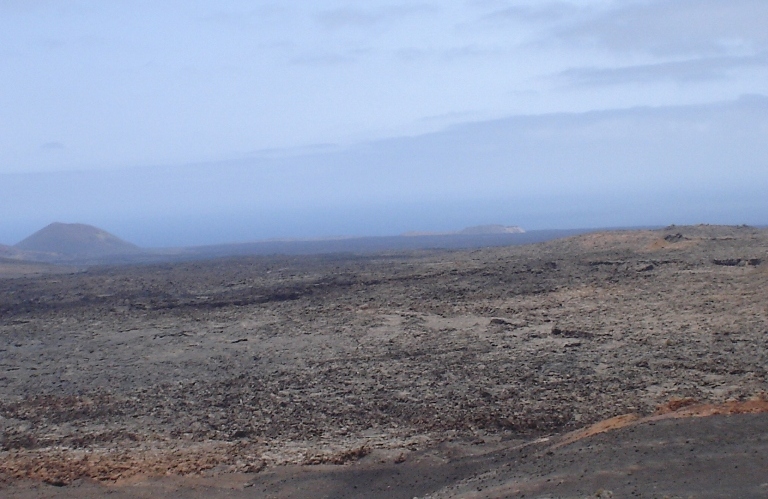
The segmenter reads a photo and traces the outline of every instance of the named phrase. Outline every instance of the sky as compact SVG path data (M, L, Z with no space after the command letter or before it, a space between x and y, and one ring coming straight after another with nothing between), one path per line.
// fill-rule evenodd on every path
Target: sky
M148 1L0 0L0 243L12 244L52 221L91 223L145 246L191 245L273 238L395 234L406 231L459 229L468 225L503 223L533 229L701 223L768 224L768 57L768 3L763 0L585 0L577 1L453 0L413 2L283 1Z

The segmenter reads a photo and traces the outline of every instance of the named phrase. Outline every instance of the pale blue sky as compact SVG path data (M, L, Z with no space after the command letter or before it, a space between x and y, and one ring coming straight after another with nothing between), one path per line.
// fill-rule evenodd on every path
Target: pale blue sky
M768 108L762 96L768 95L768 3L763 0L650 0L382 2L133 1L0 0L0 225L0 242L12 244L47 220L93 222L142 240L141 233L171 234L165 227L188 224L184 237L145 237L142 244L194 244L224 240L345 233L376 234L455 227L468 223L525 223L553 227L720 221L740 223L746 213L765 208L761 195L732 194L768 185ZM626 202L634 207L622 219L615 200L580 210L590 186L617 191L642 184ZM689 190L687 206L647 207L642 196L680 187ZM187 215L232 229L204 237ZM131 196L107 195L118 177ZM716 193L721 208L695 211ZM326 213L323 223L307 221L307 213ZM462 206L448 217L445 206Z

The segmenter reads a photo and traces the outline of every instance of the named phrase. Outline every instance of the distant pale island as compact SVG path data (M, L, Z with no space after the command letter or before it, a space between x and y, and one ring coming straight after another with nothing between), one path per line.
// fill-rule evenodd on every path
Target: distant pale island
M408 237L421 236L432 236L455 235L461 234L466 235L477 235L500 234L521 234L526 232L524 229L518 226L495 225L484 225L469 227L463 229L459 231L451 232L412 231L403 233L402 236Z

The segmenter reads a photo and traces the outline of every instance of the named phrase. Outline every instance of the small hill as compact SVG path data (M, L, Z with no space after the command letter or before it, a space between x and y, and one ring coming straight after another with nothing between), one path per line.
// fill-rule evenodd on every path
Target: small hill
M43 253L70 258L100 258L134 254L142 252L140 248L96 227L84 224L67 224L58 222L51 224L18 243L13 247L25 251Z

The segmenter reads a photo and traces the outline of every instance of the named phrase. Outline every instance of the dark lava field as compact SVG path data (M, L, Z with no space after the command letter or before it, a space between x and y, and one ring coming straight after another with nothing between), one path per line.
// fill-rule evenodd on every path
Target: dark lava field
M257 256L164 264L91 267L83 271L0 279L0 495L11 497L135 497L597 497L768 497L766 394L768 387L768 230L748 227L673 226L654 231L606 231L531 245L480 249L299 256Z

